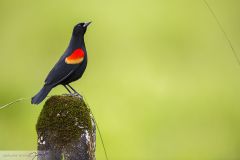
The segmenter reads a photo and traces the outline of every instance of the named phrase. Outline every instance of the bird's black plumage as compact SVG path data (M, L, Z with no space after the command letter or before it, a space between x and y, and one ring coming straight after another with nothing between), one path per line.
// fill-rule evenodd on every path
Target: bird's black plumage
M60 84L64 85L64 87L70 91L66 86L66 85L70 87L75 93L76 91L68 84L70 83L77 80L82 77L87 65L87 53L84 41L84 35L86 31L87 27L90 23L90 22L86 23L80 23L75 26L73 30L72 36L68 47L64 53L60 58L53 68L49 73L46 79L45 78L45 83L43 87L32 99L31 103L34 104L38 104L42 102L51 90L53 88Z

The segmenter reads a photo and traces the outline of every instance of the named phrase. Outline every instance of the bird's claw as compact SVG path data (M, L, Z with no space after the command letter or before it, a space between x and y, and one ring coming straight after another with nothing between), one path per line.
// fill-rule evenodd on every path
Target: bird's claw
M83 96L78 93L71 93L69 94L63 94L64 96L68 96L79 97L79 98L83 99Z
M79 97L79 98L83 99L82 95L78 94L80 93L74 92L76 93L71 93L70 95L75 97Z

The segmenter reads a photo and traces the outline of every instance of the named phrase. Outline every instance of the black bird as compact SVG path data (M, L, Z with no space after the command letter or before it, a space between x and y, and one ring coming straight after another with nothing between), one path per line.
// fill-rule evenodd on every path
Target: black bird
M73 93L69 90L71 89L75 94L81 95L75 91L69 84L70 83L77 80L81 78L86 68L87 64L87 53L84 41L84 35L87 29L87 26L92 22L88 22L86 23L80 23L75 26L73 30L71 39L68 47L57 63L55 65L51 71L49 73L46 79L45 78L45 83L42 89L33 97L32 98L31 103L34 104L38 104L42 102L51 90L53 88L60 84L64 86L68 91L71 95Z

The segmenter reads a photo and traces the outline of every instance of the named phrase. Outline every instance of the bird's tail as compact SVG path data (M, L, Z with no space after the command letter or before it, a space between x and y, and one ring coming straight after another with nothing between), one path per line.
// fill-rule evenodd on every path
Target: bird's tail
M32 96L31 103L34 104L38 104L42 102L46 97L51 90L52 88L52 86L46 85L44 85L42 89L33 97Z

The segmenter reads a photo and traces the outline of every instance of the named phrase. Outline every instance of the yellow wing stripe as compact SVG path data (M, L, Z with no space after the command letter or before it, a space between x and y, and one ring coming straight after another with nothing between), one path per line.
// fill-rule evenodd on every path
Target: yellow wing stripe
M66 59L65 57L65 63L70 64L80 64L83 60L84 58L83 57L75 59L71 59L67 57Z

